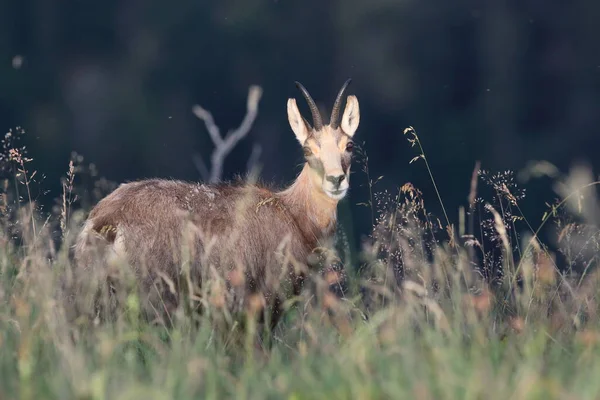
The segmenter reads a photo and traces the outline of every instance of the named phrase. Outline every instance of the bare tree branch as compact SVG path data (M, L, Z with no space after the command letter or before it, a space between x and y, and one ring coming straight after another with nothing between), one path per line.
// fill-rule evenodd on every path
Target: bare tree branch
M219 181L222 177L223 163L226 156L231 152L238 142L248 135L256 118L258 111L258 104L262 95L262 87L254 85L249 88L249 92L247 102L247 112L242 122L238 128L228 132L223 139L219 128L215 123L211 113L199 105L194 105L192 111L198 118L204 121L206 127L210 137L214 144L215 148L211 156L211 168L208 172L205 164L200 156L195 157L194 162L204 179L208 179L209 183L214 183ZM256 154L254 149L251 158Z
M247 163L247 169L248 171L252 171L257 167L260 156L262 153L262 147L258 144L254 144L252 150L252 151Z
M193 162L199 172L201 176L202 180L207 181L210 179L210 173L204 161L200 155L196 154L194 155L193 156Z

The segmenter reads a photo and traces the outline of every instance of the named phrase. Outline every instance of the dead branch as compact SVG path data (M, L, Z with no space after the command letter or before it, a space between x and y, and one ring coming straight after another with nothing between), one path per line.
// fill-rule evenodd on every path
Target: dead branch
M240 125L237 129L228 131L223 139L219 128L215 123L211 113L199 105L194 105L192 111L196 116L204 122L210 137L215 146L211 156L211 167L210 172L200 156L195 156L194 161L198 169L204 180L208 180L209 184L219 181L222 177L224 158L231 152L238 142L248 135L256 118L258 111L258 104L262 95L262 87L254 85L249 88L246 114ZM253 164L254 162L256 148L251 156Z

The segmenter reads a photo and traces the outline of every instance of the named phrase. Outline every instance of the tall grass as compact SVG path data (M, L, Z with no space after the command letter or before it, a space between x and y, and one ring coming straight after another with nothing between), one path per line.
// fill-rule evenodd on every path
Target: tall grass
M519 209L526 196L511 172L492 173L475 168L468 205L456 227L430 213L420 191L410 183L400 185L395 193L372 191L373 229L357 263L313 278L302 297L287 304L289 312L273 334L270 346L257 346L251 318L243 331L235 324L219 334L214 323L219 303L206 301L206 312L196 322L182 309L172 316L172 328L154 324L142 319L134 282L121 293L124 307L109 321L100 321L93 313L93 276L75 277L69 249L89 206L114 187L97 178L94 168L84 168L80 157L73 157L63 183L64 192L51 211L40 210L33 195L35 173L28 171L25 151L8 136L4 142L4 168L8 178L3 182L0 228L0 399L133 399L208 398L367 399L390 398L425 399L594 399L600 397L600 329L598 315L600 274L597 270L600 239L594 181L588 170L579 166L568 175L555 177L558 199L538 224L526 219ZM551 247L543 244L538 237L541 227L554 226L557 238ZM74 280L89 280L88 290L72 290ZM343 295L335 292L340 276L346 276ZM544 173L541 164L528 172ZM413 129L409 139L419 141Z

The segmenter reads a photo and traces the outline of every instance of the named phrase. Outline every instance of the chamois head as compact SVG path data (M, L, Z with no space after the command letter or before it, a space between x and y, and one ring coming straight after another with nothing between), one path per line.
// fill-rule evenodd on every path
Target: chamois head
M338 94L332 109L329 125L325 125L314 101L306 89L297 81L296 86L300 89L308 104L312 114L313 126L300 114L295 99L289 98L287 105L288 121L297 139L303 147L304 156L310 168L312 182L321 188L326 195L335 200L341 200L346 194L349 187L349 176L352 153L354 144L352 138L356 131L359 124L360 115L358 99L353 95L348 96L346 106L340 122L339 113L344 93L351 79L347 79Z

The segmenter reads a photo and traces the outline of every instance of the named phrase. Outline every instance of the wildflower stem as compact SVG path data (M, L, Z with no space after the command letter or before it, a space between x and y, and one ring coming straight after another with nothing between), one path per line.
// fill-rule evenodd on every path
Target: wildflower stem
M448 226L450 226L450 222L438 188L432 173L432 171L426 157L423 147L417 134L413 127L409 127L404 130L404 134L411 133L413 138L408 140L413 144L418 144L420 152L420 156L424 160L428 173L432 182L437 196L440 203Z

